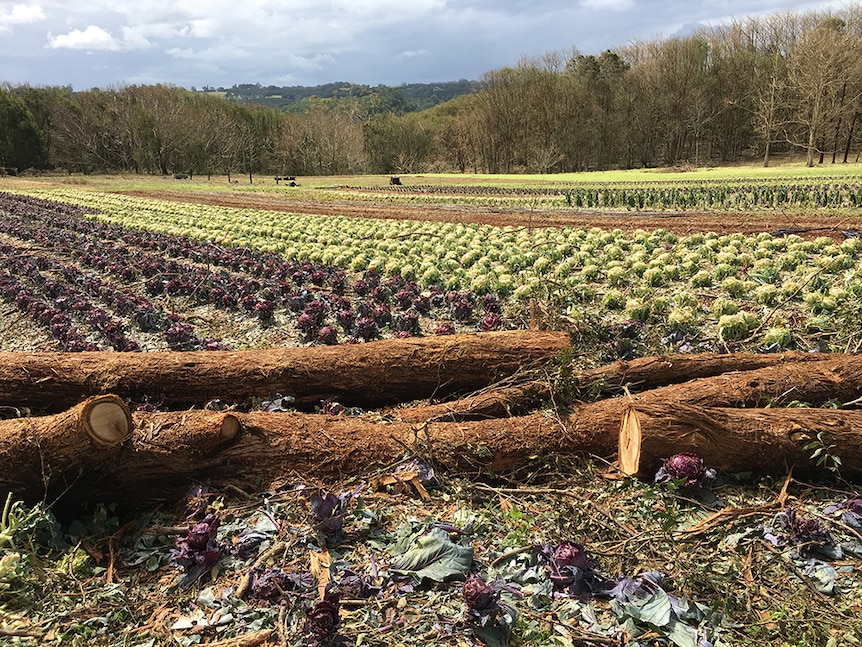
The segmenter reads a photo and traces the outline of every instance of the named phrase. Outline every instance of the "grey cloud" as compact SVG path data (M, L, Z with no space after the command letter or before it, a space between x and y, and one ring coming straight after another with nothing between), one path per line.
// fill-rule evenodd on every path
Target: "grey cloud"
M231 86L236 83L313 84L339 80L376 85L480 78L481 73L516 63L519 58L577 49L584 53L596 53L638 40L686 33L693 27L753 12L841 7L842 3L805 0L547 0L333 0L323 3L310 0L261 0L241 5L232 0L166 4L160 0L80 0L74 4L59 0L43 0L26 6L42 8L44 17L24 24L20 12L12 29L7 10L0 9L0 55L4 56L0 82L44 84L70 84L79 89L125 82Z

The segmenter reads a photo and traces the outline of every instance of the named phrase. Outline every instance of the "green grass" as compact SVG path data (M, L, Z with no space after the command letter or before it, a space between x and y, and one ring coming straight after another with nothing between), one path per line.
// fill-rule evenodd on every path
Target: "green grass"
M556 174L499 174L421 173L400 175L405 185L443 185L447 184L514 187L560 186L566 184L674 183L703 181L716 182L731 182L772 180L780 182L799 179L854 178L862 177L862 163L844 164L823 164L808 169L802 159L778 159L765 168L758 162L717 167L703 167L692 170L680 170L660 168L602 171ZM112 191L145 190L175 190L233 192L275 192L294 195L309 190L342 186L367 187L383 187L389 184L390 175L311 176L298 178L299 187L287 187L283 184L276 185L273 176L260 174L253 176L254 182L249 185L247 174L235 173L230 177L236 182L229 184L225 175L213 175L209 181L205 175L194 176L191 180L175 180L171 177L118 174L102 175L50 175L28 177L24 180L48 183L60 183ZM16 178L0 177L0 189L7 185L10 189L21 182Z

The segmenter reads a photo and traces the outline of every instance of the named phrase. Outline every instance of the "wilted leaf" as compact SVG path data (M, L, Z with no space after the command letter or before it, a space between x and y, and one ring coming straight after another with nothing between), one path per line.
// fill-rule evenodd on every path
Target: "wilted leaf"
M418 581L425 579L442 582L455 578L465 578L472 563L473 547L455 544L445 530L437 527L415 534L409 549L390 563L390 570L395 573L411 576Z

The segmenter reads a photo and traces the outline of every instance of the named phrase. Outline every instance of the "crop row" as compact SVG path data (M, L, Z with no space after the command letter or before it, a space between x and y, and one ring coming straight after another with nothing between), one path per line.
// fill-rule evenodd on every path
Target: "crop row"
M346 272L333 266L286 260L273 254L235 247L225 247L153 232L125 229L84 219L60 209L53 211L54 203L43 199L0 194L0 210L6 215L0 222L0 231L21 240L32 241L49 250L32 267L24 268L11 264L7 269L8 277L39 274L36 265L68 281L69 285L49 291L48 296L63 296L58 305L71 301L85 306L71 309L85 316L100 310L88 304L78 287L108 303L143 331L163 329L169 348L223 348L224 344L211 338L200 340L194 334L191 325L176 314L168 314L148 300L165 298L230 312L236 317L251 318L259 325L289 324L298 330L303 340L328 344L344 340L369 340L385 334L408 336L426 333L449 334L467 326L490 331L504 326L496 296L487 293L479 300L475 294L433 289L422 293L416 283L394 275L383 280L372 268L348 284ZM18 298L22 285L9 290L6 297L40 320L41 310ZM111 286L92 274L113 276L127 287ZM55 334L68 350L87 350L93 347L69 342ZM58 262L57 257L70 258L93 272L86 274L78 267ZM136 343L111 342L116 350L138 350ZM129 285L144 289L147 296L133 293ZM47 280L39 275L34 283L42 287ZM110 330L124 330L123 324L113 324ZM176 261L172 256L194 262ZM95 328L103 330L102 321Z
M232 241L253 267L258 262L333 264L351 278L343 280L349 291L363 273L372 270L385 282L394 276L425 296L450 292L476 295L474 303L487 293L497 298L516 321L532 299L549 303L574 320L596 320L605 325L622 325L629 320L665 330L696 334L730 342L767 332L785 348L794 336L814 335L835 345L848 334L846 313L862 298L861 240L851 238L840 242L824 237L811 241L791 237L697 234L681 238L665 230L625 232L565 227L539 229L323 217L162 202L68 190L51 194L101 212L85 216L128 228L145 227L179 236L173 253L200 254L209 247L226 254ZM329 306L330 325L337 324L337 307ZM442 313L449 322L457 323L453 307Z
M779 183L720 184L714 185L700 183L689 185L622 186L614 185L543 188L521 188L457 185L446 186L434 185L389 186L373 188L356 188L352 190L384 193L452 196L486 196L520 198L533 196L558 197L557 204L575 208L596 208L637 210L717 210L844 207L853 208L862 206L862 185L854 183Z

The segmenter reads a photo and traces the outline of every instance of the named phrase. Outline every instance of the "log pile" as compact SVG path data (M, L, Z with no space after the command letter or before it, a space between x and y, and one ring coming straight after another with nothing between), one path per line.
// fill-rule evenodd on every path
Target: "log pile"
M355 475L370 475L408 454L422 457L440 469L470 474L511 473L557 455L593 455L617 462L623 474L652 475L663 458L680 451L697 451L708 465L730 472L784 472L791 466L814 468L807 445L816 439L843 461L842 476L856 479L862 472L862 411L815 408L827 402L849 403L862 397L862 356L790 353L781 355L702 355L651 357L573 373L565 391L533 372L518 384L513 379L496 388L495 381L531 366L546 366L545 374L554 373L553 359L567 344L562 333L519 332L368 343L358 348L363 364L348 366L327 348L231 353L89 354L62 358L80 369L47 371L48 357L0 353L0 401L14 405L36 401L42 383L42 399L71 405L58 414L0 421L0 490L31 499L62 495L71 500L117 499L131 505L148 505L181 495L195 479L231 484L257 491L291 479L314 478L333 482ZM357 415L287 412L202 411L201 401L213 397L237 401L276 391L313 403L334 395L347 402L384 403L390 408ZM130 411L125 401L162 388L169 402L187 404L194 393L194 407L164 412ZM605 394L597 401L564 400L563 393ZM443 402L415 405L415 399L430 400L467 391L473 394ZM804 402L814 408L783 408L792 401ZM414 406L392 407L408 399Z

